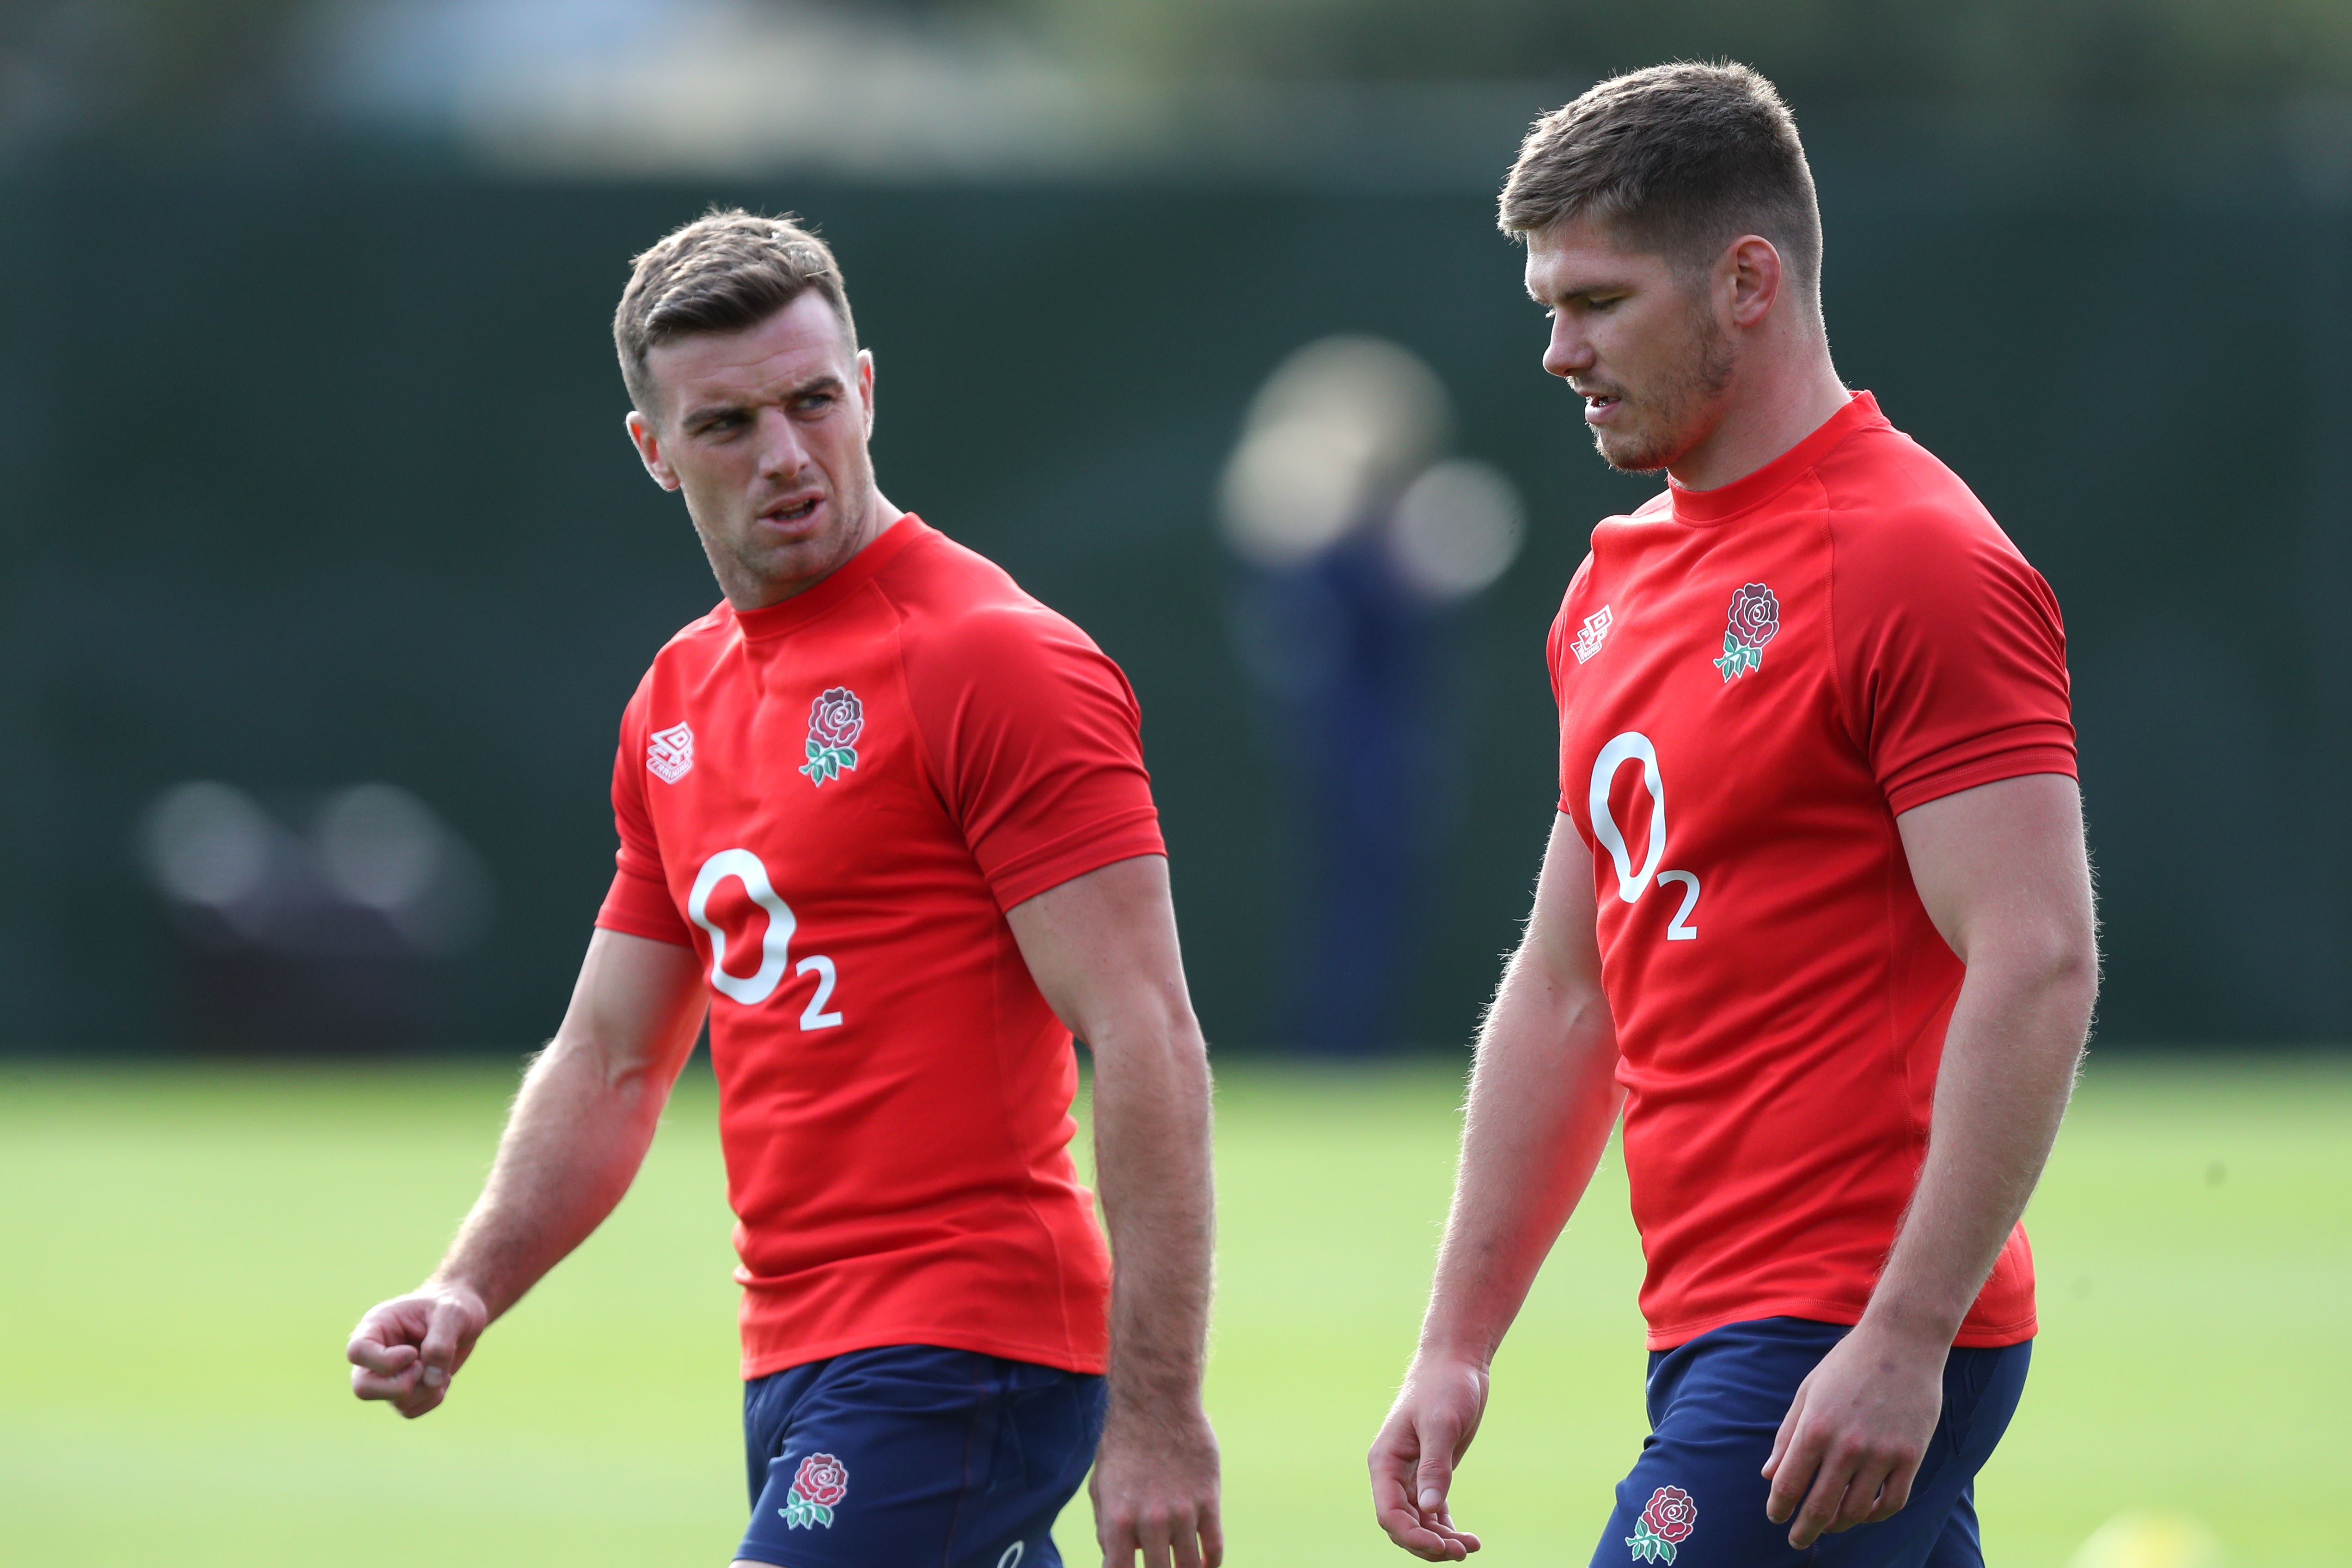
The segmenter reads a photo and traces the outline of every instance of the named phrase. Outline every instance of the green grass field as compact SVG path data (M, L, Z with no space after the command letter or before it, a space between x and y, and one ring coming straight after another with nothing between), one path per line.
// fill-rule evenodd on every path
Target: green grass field
M708 1079L691 1072L636 1189L607 1227L488 1336L444 1409L414 1425L349 1398L340 1348L359 1311L421 1276L479 1184L511 1078L486 1069L74 1071L0 1067L0 1562L29 1568L140 1564L724 1564L743 1517L728 1232ZM1979 1490L1992 1563L2055 1568L2117 1511L2149 1509L2201 1519L2228 1542L2231 1563L2281 1568L2352 1562L2352 1064L2254 1059L2233 1064L2108 1061L2093 1068L2033 1213L2044 1327L2024 1408ZM1457 1081L1429 1064L1341 1073L1236 1064L1223 1072L1221 1288L1210 1398L1227 1453L1230 1561L1242 1566L1404 1563L1370 1526L1360 1459L1410 1349L1449 1178ZM1612 1485L1641 1437L1637 1253L1613 1155L1498 1363L1496 1405L1459 1484L1457 1517L1486 1536L1488 1565L1583 1563ZM1060 1530L1075 1563L1091 1535L1081 1501Z

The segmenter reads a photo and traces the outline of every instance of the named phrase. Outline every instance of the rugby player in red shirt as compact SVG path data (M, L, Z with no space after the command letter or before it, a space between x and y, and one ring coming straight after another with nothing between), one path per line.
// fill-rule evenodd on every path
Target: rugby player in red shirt
M875 382L831 251L798 225L738 212L710 214L641 256L614 319L635 446L656 483L681 492L725 600L660 651L625 712L613 784L619 863L562 1027L526 1076L484 1193L429 1281L364 1315L349 1346L355 1391L415 1417L437 1406L482 1331L596 1227L629 1186L707 1012L739 1255L751 1518L737 1563L876 1568L1057 1564L1050 1526L1090 1466L1103 1562L1212 1568L1221 1560L1217 1448L1200 1400L1213 1222L1206 1052L1188 1000L1133 695L1115 664L992 565L885 499L869 465ZM1071 1162L1074 1030L1094 1052L1097 1167L1116 1269Z
M1796 128L1769 83L1742 66L1675 65L1606 81L1532 129L1502 194L1501 225L1526 241L1528 288L1553 322L1544 367L1569 382L1610 465L1668 476L1664 495L1597 528L1550 636L1562 791L1529 921L1481 1030L1455 1193L1417 1355L1369 1459L1378 1520L1395 1543L1429 1561L1461 1561L1479 1542L1451 1521L1446 1494L1486 1404L1490 1362L1618 1119L1645 1258L1651 1431L1590 1561L1711 1568L1981 1564L1971 1486L2016 1406L2035 1329L2031 1256L2019 1220L2061 1121L2089 1023L2097 965L2059 612L2051 592L1962 483L1836 376L1819 308L1819 211Z

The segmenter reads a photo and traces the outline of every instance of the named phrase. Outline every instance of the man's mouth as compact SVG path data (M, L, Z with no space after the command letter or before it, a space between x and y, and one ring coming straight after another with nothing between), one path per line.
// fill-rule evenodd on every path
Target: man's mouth
M824 497L820 494L812 494L769 508L761 513L762 518L769 521L787 525L798 522L811 516L821 504Z
M1585 416L1589 423L1603 419L1615 408L1620 405L1622 400L1620 394L1597 392L1581 392L1588 403Z

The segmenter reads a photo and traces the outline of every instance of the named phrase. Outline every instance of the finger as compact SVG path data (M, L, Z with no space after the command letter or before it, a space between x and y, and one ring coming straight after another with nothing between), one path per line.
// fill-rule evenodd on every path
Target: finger
M418 1358L417 1347L409 1343L386 1343L365 1338L354 1337L347 1345L347 1359L356 1366L373 1373L387 1375L397 1375L411 1366Z
M1761 1473L1768 1480L1774 1478L1801 1424L1810 1382L1810 1376L1797 1390L1790 1408L1777 1430L1769 1455ZM1780 1521L1780 1515L1770 1515L1776 1523Z
M1196 1516L1186 1511L1181 1512L1173 1519L1171 1545L1172 1561L1176 1568L1205 1568L1199 1540L1199 1523Z
M1387 1474L1375 1473L1373 1489L1376 1521L1395 1545L1428 1561L1460 1561L1460 1554L1448 1550L1444 1537L1424 1525L1423 1512L1413 1504L1408 1469Z
M1814 1481L1793 1521L1789 1538L1792 1546L1801 1551L1814 1543L1836 1517L1853 1479L1853 1458L1832 1454L1822 1462Z
M1789 1522L1796 1512L1821 1462L1820 1439L1813 1430L1800 1425L1777 1452L1773 1463L1767 1472L1772 1479L1765 1508L1768 1519L1777 1524Z
M460 1339L466 1327L463 1310L456 1303L446 1300L434 1305L419 1351L424 1368L420 1381L426 1388L445 1388L458 1359Z
M1135 1526L1135 1537L1139 1547L1142 1568L1174 1568L1171 1542L1172 1532L1170 1521L1164 1512L1155 1510L1146 1512Z
M1906 1505L1922 1459L1906 1458L1893 1469L1885 1479L1879 1495L1876 1507L1869 1516L1869 1521L1875 1522L1893 1517Z
M354 1396L362 1400L394 1400L405 1397L415 1385L416 1371L414 1366L394 1375L380 1374L355 1364L352 1374L352 1384Z
M1839 1533L1871 1520L1876 1512L1888 1475L1882 1460L1864 1464L1845 1489L1841 1503L1822 1533Z
M1453 1439L1455 1435L1442 1425L1420 1433L1420 1460L1415 1469L1414 1501L1424 1518L1444 1519L1454 1469L1453 1460L1456 1446Z
M1202 1508L1199 1534L1204 1568L1222 1568L1224 1553L1220 1502L1213 1495Z

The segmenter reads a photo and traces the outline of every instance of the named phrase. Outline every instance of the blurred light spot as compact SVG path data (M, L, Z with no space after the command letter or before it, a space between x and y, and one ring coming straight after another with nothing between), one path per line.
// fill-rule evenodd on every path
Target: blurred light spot
M1223 532L1230 546L1247 561L1268 569L1295 564L1329 549L1405 484L1444 443L1451 416L1448 397L1435 374L1415 355L1391 341L1345 334L1321 340L1297 351L1279 366L1255 397L1220 487Z
M1492 585L1516 559L1524 536L1524 508L1518 492L1508 477L1489 464L1459 458L1435 465L1412 483L1400 501L1390 540L1392 559L1403 581L1433 599L1451 600L1468 597Z
M232 785L195 780L174 787L157 799L147 812L141 835L149 870L162 891L180 902L218 909L235 904L260 890L268 873L274 824L257 804Z
M2222 1568L2221 1542L2208 1528L2189 1518L2158 1514L2124 1514L2113 1519L2093 1534L2068 1562L2067 1568Z
M316 835L322 871L331 887L352 902L390 912L413 904L429 889L440 867L443 831L438 821L422 801L408 792L389 784L362 784L332 796L320 815Z
M480 934L488 905L488 880L468 845L416 796L390 783L366 783L345 789L329 799L316 821L315 841L320 874L330 889L344 900L381 911L419 948L443 954L468 947Z

